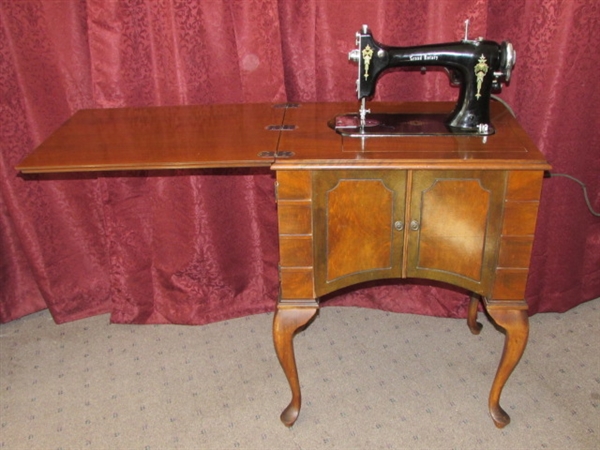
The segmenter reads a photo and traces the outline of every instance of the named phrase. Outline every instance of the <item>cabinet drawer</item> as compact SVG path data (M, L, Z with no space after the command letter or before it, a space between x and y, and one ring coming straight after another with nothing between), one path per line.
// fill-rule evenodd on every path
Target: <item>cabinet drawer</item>
M310 202L290 202L278 201L279 232L281 234L291 234L289 235L303 234L307 235L311 233L312 229L311 216L311 206Z

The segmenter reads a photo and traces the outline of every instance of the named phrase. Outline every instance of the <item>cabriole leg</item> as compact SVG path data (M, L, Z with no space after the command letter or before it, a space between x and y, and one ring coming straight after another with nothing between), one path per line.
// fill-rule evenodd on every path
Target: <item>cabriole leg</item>
M487 307L488 312L498 326L505 330L505 339L504 348L496 375L491 388L489 399L489 408L490 414L495 424L498 428L502 428L510 423L510 417L499 405L500 397L504 386L509 377L521 358L527 343L529 328L527 309L512 309Z
M482 328L482 324L477 321L478 306L480 299L479 295L473 293L470 298L470 302L468 310L467 323L470 330L472 334L477 335L479 334Z
M290 404L285 408L280 417L282 422L289 427L293 425L297 419L301 408L301 395L293 344L293 339L295 335L299 330L307 325L315 315L318 310L318 306L305 306L299 307L283 305L279 304L274 317L273 328L273 336L276 352L280 363L284 371L292 392L292 398Z

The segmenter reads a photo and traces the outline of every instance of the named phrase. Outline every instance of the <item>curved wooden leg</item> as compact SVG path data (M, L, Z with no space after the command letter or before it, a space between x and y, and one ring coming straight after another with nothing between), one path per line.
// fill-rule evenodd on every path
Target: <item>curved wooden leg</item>
M477 321L478 306L480 299L479 295L473 293L470 298L470 302L468 310L467 323L470 330L472 334L477 335L479 334L482 328L482 324Z
M504 347L497 372L491 388L489 399L489 408L490 414L495 424L498 428L502 428L510 423L510 416L500 407L499 402L503 387L522 356L527 343L529 327L527 310L520 309L488 308L488 312L498 326L504 329L506 333Z
M319 306L309 307L304 307L283 306L279 305L274 317L273 328L273 336L276 352L280 363L283 369L290 386L292 393L292 398L290 404L285 408L280 417L282 422L289 427L293 425L297 419L301 408L301 395L293 344L294 335L303 327L308 324L315 315Z

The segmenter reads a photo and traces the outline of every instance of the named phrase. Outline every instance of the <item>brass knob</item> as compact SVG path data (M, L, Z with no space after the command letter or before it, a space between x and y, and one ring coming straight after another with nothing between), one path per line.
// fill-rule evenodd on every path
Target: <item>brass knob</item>
M413 231L418 231L420 227L420 225L418 221L413 219L410 223L410 229Z
M404 222L402 221L396 221L394 224L394 228L398 231L402 231L404 228Z

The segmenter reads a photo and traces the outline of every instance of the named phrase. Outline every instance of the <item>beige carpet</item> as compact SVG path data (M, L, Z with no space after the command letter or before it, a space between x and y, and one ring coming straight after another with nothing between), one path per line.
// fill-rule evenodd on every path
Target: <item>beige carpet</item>
M58 326L46 311L0 326L0 449L416 449L600 449L600 300L591 301L563 314L539 314L532 317L530 340L524 357L505 388L501 403L514 421L502 431L495 428L487 412L487 395L502 350L503 336L480 314L484 329L478 337L470 334L465 321L389 313L357 308L324 307L316 321L295 339L304 403L299 420L291 430L280 424L279 415L290 399L289 388L275 356L271 339L271 313L198 327L110 325L106 315Z

